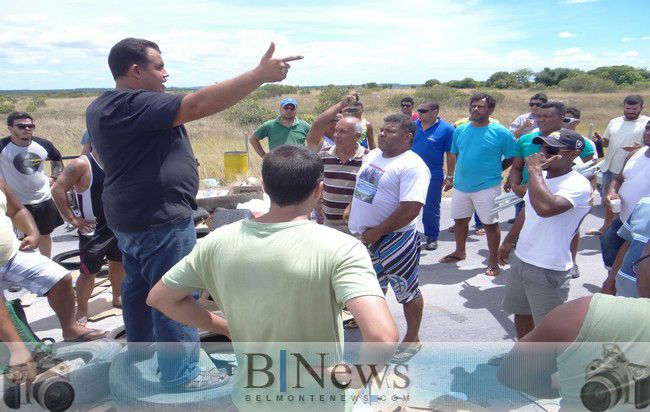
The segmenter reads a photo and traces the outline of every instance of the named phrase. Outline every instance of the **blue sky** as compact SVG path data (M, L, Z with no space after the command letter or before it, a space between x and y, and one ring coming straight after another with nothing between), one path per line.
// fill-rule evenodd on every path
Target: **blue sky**
M124 37L142 37L158 42L170 74L168 87L200 86L223 80L255 66L271 40L277 43L276 55L303 54L306 59L294 63L286 83L296 85L355 84L371 82L421 83L433 77L443 81L471 76L482 81L495 71L528 68L538 70L544 67L574 67L586 70L604 65L625 64L650 68L650 28L647 24L648 2L641 0L612 1L602 0L481 1L477 0L341 1L219 1L215 0L151 1L28 1L20 8L15 1L0 0L0 89L46 89L114 86L106 61L110 46Z

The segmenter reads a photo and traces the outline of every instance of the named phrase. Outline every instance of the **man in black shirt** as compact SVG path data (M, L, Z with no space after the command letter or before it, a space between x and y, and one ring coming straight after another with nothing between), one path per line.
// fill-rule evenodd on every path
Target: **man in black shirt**
M117 237L126 273L122 291L125 328L129 342L184 342L171 349L157 351L161 383L166 390L182 385L185 390L198 390L218 384L219 377L198 369L198 331L175 322L145 304L150 289L170 268L191 251L196 242L196 234L191 217L198 188L198 169L184 123L214 114L235 104L263 83L282 80L286 77L290 62L303 57L293 56L280 59L272 57L275 47L272 43L257 67L234 78L209 86L187 95L166 94L164 84L168 76L158 45L148 40L127 38L114 45L107 59L117 87L101 95L87 108L87 129L93 140L93 146L104 162L105 184L103 198L106 221Z

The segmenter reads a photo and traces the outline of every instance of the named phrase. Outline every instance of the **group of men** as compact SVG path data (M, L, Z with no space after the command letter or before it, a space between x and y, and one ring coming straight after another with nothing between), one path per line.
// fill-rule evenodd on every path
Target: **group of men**
M275 58L273 43L253 70L186 95L164 94L168 74L157 43L128 37L114 45L107 59L117 87L101 95L87 108L86 119L92 149L69 165L52 188L53 199L66 220L88 234L85 249L95 253L77 284L77 295L85 299L102 253L112 262L122 261L125 273L120 283L125 326L128 342L181 342L176 351L158 351L161 385L164 390L201 390L219 385L223 380L215 370L199 368L198 328L229 336L238 354L243 342L343 342L341 309L346 308L353 315L364 341L383 344L392 363L407 363L421 348L419 333L424 304L418 281L420 249L435 250L440 230L441 192L452 189L452 212L456 249L440 260L444 264L464 260L469 221L476 212L486 231L489 254L485 275L499 276L499 264L511 263L503 304L504 310L515 315L516 334L523 340L555 308L566 301L574 264L578 227L590 209L591 183L572 168L578 156L587 161L595 154L589 141L574 131L581 113L536 93L530 100L531 112L517 118L509 129L491 119L497 100L482 92L470 97L468 118L452 124L441 119L439 102L423 101L414 113L415 102L409 97L400 102L401 113L385 117L375 141L372 125L362 117L363 105L356 94L348 95L319 115L311 126L296 117L298 102L290 97L280 102L280 116L259 126L249 141L262 158L263 186L271 201L269 213L217 229L198 245L191 217L198 185L198 169L184 124L217 113L237 103L261 84L284 79L295 56ZM611 184L603 180L604 197L609 209L621 198L628 236L619 231L620 242L610 266L634 280L629 264L645 245L634 231L648 221L644 199L650 192L640 177L647 167L650 141L650 124L639 116L644 102L635 94L625 100L625 118L611 122L602 139L607 148L606 170L617 175ZM11 268L51 229L36 225L23 204L40 204L49 199L49 181L45 196L17 198L5 183L0 188L6 195L3 215L4 279L20 272ZM66 340L101 338L102 332L87 329L75 320L71 276L44 259L44 269L29 269L50 275L49 283L33 287L35 293L47 295L62 324ZM32 135L34 121L28 115L8 121L12 141L0 153L3 175L6 162L26 176L41 174L43 154L35 167L35 157L15 154L23 147L37 143L55 162L61 156ZM512 165L505 187L525 200L510 232L502 244L495 200L501 193L503 171ZM399 345L397 328L384 300L389 284L403 307L407 328ZM226 314L226 319L200 307L192 296L195 289L206 289ZM70 188L77 192L84 215L76 217L63 197ZM10 234L10 217L26 235L21 244ZM30 209L37 220L53 210L51 205ZM309 220L314 210L323 217L323 227ZM611 292L617 275L610 273L605 289ZM421 237L416 228L420 213L425 231ZM620 162L620 150L636 153ZM259 141L268 139L270 152L266 152ZM24 351L16 350L18 360L27 360ZM2 341L16 336L3 330ZM646 122L640 137L637 123ZM15 180L4 174L9 186ZM4 161L6 148L11 160Z

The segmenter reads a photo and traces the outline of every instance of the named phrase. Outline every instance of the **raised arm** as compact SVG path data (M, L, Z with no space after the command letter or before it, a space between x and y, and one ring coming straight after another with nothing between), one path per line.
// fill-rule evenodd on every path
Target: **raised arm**
M306 142L308 148L315 151L319 151L322 145L324 132L327 130L329 124L342 109L352 104L355 100L355 96L352 94L348 94L339 102L331 106L320 114L318 116L314 121L307 136Z
M544 181L542 173L542 165L553 160L553 158L547 160L542 153L535 153L527 158L527 164L529 175L529 182L528 189L531 205L537 214L541 217L551 217L562 213L572 208L573 205L567 198L551 193Z
M280 81L286 78L290 66L288 62L304 58L300 56L292 56L281 58L274 58L275 44L271 43L270 47L265 53L257 67L236 77L201 89L184 97L172 125L176 126L211 115L231 107L264 83Z
M367 129L367 136L366 136L368 144L368 150L372 150L376 148L376 143L374 137L374 129L371 123L369 122L368 121L366 125Z

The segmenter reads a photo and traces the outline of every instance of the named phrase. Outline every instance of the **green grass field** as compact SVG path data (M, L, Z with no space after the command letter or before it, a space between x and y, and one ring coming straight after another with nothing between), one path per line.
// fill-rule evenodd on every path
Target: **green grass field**
M243 126L232 121L222 112L208 118L189 123L187 126L195 154L200 163L199 171L201 179L208 177L223 179L223 155L225 151L245 149L245 136L250 136L256 126ZM45 98L45 105L32 112L37 127L35 135L50 139L64 155L74 155L79 153L80 147L79 141L85 128L85 110L95 97L61 98ZM629 92L593 94L564 92L559 90L545 90L550 100L559 100L568 105L577 106L582 112L582 122L578 130L586 135L590 124L594 125L594 130L602 132L611 118L622 115L622 101ZM394 102L398 96L414 95L415 89L382 89L362 92L361 98L365 105L365 117L374 124L377 134L383 118L387 115L398 112L399 108L390 106L388 102ZM527 103L530 97L536 90L499 90L504 97L492 116L508 126L516 116L529 111ZM318 89L308 94L286 95L299 99L298 117L302 113L317 115L313 111L318 102ZM447 108L443 102L441 106L440 114L445 120L454 121L467 115L466 107L459 104ZM261 161L251 148L251 170L249 175L259 176ZM280 97L260 99L260 104L277 113ZM16 110L26 110L30 98L21 96L16 104ZM469 97L470 91L461 91Z

